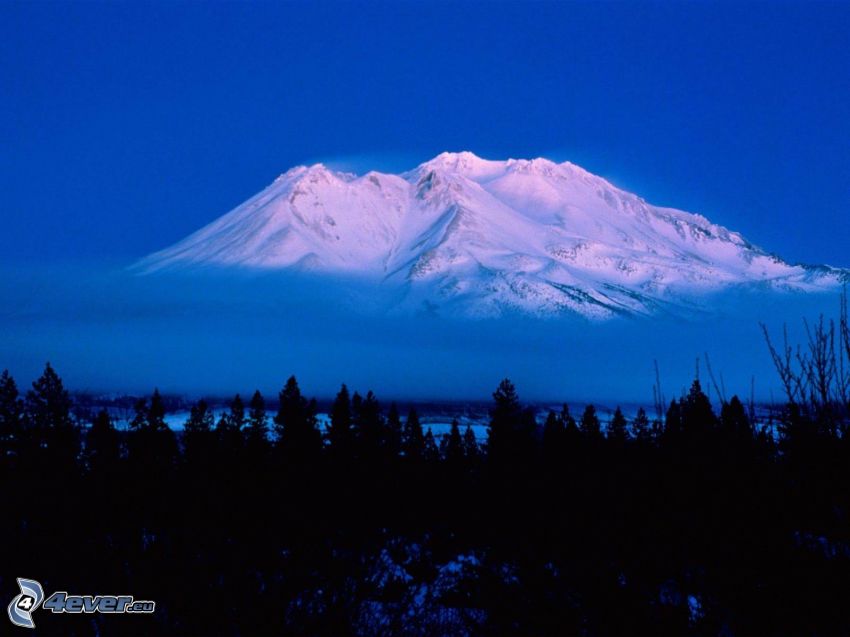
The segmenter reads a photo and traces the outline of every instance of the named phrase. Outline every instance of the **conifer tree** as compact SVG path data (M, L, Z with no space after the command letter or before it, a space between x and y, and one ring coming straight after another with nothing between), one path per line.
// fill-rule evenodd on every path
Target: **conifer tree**
M638 410L632 425L633 430L636 440L643 442L651 441L652 434L648 417L644 408L640 407Z
M594 405L588 404L583 412L580 423L580 431L587 439L596 439L601 438L601 425Z
M315 401L309 401L302 395L295 376L291 376L279 394L279 408L274 420L279 446L290 460L295 460L299 462L310 462L321 450L322 446L321 435L317 427Z
M106 410L100 410L94 419L86 437L86 447L85 452L86 464L91 474L106 479L116 471L120 458L120 441L112 420Z
M136 402L135 409L136 413L130 424L130 434L128 438L128 455L136 472L154 475L159 481L167 481L170 469L174 466L178 450L175 435L165 421L165 406L159 391L155 389L150 400L140 399Z
M475 434L470 424L467 425L463 435L463 448L464 454L468 461L473 462L478 459L480 452L479 446L477 442Z
M387 454L391 457L396 457L399 453L401 449L402 425L400 415L396 403L392 402L387 415L386 423L385 446Z
M563 424L564 442L565 449L570 449L574 447L581 436L581 433L575 419L570 413L568 405L564 402L560 415L560 419Z
M522 424L523 413L515 387L509 379L503 379L493 394L494 404L490 412L490 423L488 429L488 456L491 461L500 462L507 456L516 452L516 446Z
M236 394L230 405L228 412L222 414L217 424L216 429L217 441L219 448L219 455L226 461L232 461L241 444L242 439L241 430L244 426L245 422L245 414L244 405L240 395Z
M627 422L619 406L618 405L609 424L608 431L608 439L617 443L622 443L626 441L628 437Z
M359 414L358 424L359 432L359 442L360 452L366 456L373 457L379 454L384 444L384 425L380 409L380 405L374 393L370 390L362 402L358 410Z
M147 399L143 397L136 400L134 404L134 415L129 424L129 428L131 432L136 432L141 431L147 428L148 418L148 412Z
M556 414L553 410L549 410L543 429L543 438L542 443L544 448L544 452L548 453L552 450L559 450L563 444L565 429L564 423L560 416Z
M330 446L331 451L342 454L350 451L352 442L352 417L351 400L347 386L343 384L336 396L331 408L330 419L330 423L327 432L327 436Z
M60 378L48 362L43 373L32 385L32 389L26 395L26 413L32 433L38 441L41 448L47 455L46 462L58 462L68 470L76 460L80 446L78 431L71 416L71 399Z
M32 388L27 395L27 412L31 426L40 431L72 429L74 425L71 416L71 399L60 378L51 365L48 362L41 377L33 382Z
M155 431L162 431L168 429L167 425L165 421L166 409L162 398L158 389L155 389L152 395L148 415L149 426Z
M434 463L438 461L440 457L439 450L434 438L431 428L429 427L424 436L423 448L423 452L422 456L425 461L429 463Z
M21 451L24 435L23 412L23 406L16 383L8 370L4 370L0 376L0 467L14 465Z
M241 430L245 424L245 411L244 404L239 394L236 394L230 405L229 420L229 425L237 431L241 431Z
M403 428L402 447L405 457L413 459L418 459L422 457L425 443L423 431L416 409L411 407Z
M717 420L712 408L710 401L707 396L702 390L699 380L695 379L692 384L690 389L681 406L682 414L682 423L686 432L703 434L713 429L716 424Z
M260 463L264 458L268 449L268 421L265 402L260 390L256 390L251 399L247 421L243 427L243 437L249 463Z
M665 417L664 430L666 435L673 436L677 436L681 434L683 429L682 416L682 412L680 404L677 400L673 399L670 404L666 412Z
M205 400L201 399L191 407L190 414L184 426L183 441L184 441L186 460L191 463L211 461L213 442L213 427L214 417Z
M447 462L450 467L457 468L463 463L464 455L463 440L460 433L458 421L454 418L451 425L449 434L442 438L440 448L442 458Z
M752 437L753 433L752 427L743 404L735 394L728 403L724 403L721 408L720 422L724 432L728 435L742 438L747 438Z

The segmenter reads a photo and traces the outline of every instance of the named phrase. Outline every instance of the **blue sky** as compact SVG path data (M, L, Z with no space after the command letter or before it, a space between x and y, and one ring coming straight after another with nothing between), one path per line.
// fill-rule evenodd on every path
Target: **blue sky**
M850 134L850 3L446 3L87 3L5 2L0 3L0 182L2 221L0 260L10 264L133 259L172 242L233 207L293 164L322 160L359 168L405 169L442 151L468 149L486 157L535 156L569 159L654 202L701 212L789 259L849 266Z

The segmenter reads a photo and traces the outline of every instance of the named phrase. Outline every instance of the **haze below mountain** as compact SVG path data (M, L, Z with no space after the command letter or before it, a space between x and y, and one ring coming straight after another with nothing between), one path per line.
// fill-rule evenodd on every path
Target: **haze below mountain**
M137 263L0 267L0 367L8 367L25 388L49 359L75 390L146 393L157 385L162 391L202 395L250 394L256 387L272 397L291 373L297 375L306 393L329 398L343 381L362 392L372 388L384 399L486 400L502 377L514 379L523 398L542 401L593 400L608 407L624 400L651 404L656 359L666 397L674 397L693 379L696 359L707 353L730 393L749 394L754 377L756 398L768 400L782 396L759 325L762 321L778 337L787 322L791 342L805 342L802 318L836 317L843 269L788 264L735 233L694 214L654 206L573 165L539 160L486 161L464 153L442 155L402 175L339 173L320 165L293 168L249 201L179 243Z

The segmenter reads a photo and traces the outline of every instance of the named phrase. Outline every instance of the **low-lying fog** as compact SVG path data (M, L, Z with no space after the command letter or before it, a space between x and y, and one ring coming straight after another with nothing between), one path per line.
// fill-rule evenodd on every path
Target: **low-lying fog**
M473 321L431 316L387 316L382 310L392 300L373 296L368 304L354 282L296 279L275 275L136 275L121 267L68 266L0 269L0 368L7 367L25 389L49 359L69 386L76 390L138 393L157 387L171 393L228 395L237 392L276 392L289 375L296 374L305 393L321 397L333 396L342 381L361 392L372 387L381 399L487 399L502 377L514 380L522 398L534 400L592 400L653 402L654 360L658 360L663 390L668 399L678 394L693 378L697 358L708 352L716 377L722 375L728 393L748 396L753 375L757 399L782 398L759 322L764 321L778 340L785 321L793 343L805 340L802 318L838 317L840 290L823 294L730 292L715 296L709 303L716 311L688 321L669 318L618 319L602 323L576 319L544 320L518 317Z

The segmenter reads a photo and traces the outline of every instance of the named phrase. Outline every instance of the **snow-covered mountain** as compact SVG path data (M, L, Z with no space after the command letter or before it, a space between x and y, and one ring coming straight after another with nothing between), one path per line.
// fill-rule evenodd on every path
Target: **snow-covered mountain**
M654 206L569 162L555 163L546 159L491 161L464 152L442 154L400 175L371 172L361 176L333 171L321 164L292 168L245 203L171 247L148 256L136 265L141 272L212 267L310 272L320 276L361 278L390 292L401 311L431 311L472 316L494 316L516 311L538 315L573 314L602 319L621 314L648 314L697 305L704 294L733 286L809 291L831 288L847 278L847 271L827 267L791 265L748 242L743 237L696 214Z

